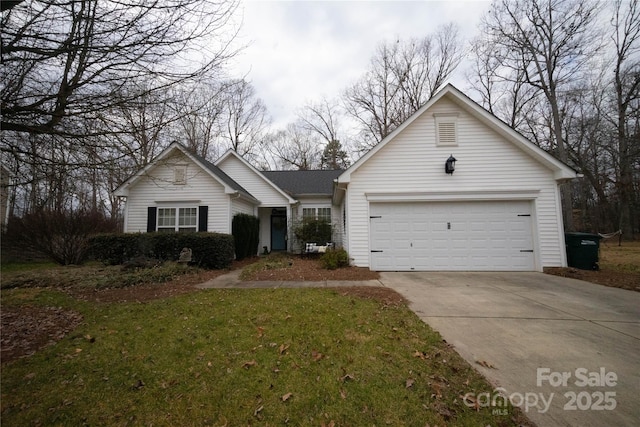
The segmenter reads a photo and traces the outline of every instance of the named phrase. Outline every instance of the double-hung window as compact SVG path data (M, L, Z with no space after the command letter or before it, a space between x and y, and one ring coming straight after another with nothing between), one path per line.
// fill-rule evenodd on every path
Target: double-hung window
M190 208L158 208L157 219L157 232L197 232L197 208L188 207Z
M325 221L331 223L331 208L303 208L302 211L303 215L303 219L320 220Z

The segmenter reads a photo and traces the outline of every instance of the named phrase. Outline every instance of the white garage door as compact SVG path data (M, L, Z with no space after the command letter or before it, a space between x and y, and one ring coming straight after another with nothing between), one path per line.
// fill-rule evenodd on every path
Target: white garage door
M474 271L534 271L534 260L532 230L531 203L527 201L474 201L468 202L370 203L371 269L379 271L439 271L463 270Z

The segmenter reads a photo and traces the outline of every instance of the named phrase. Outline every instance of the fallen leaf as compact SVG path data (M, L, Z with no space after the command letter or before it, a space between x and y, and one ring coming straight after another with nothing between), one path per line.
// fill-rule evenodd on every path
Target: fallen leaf
M416 350L413 355L415 357L419 358L423 360L427 359L429 356L424 352L423 352Z
M316 362L324 358L324 355L314 350L313 350L311 354L314 361L316 361Z
M346 399L347 395L345 390L344 389L340 389L340 395L342 399Z
M484 360L480 360L482 361L476 361L476 363L484 367L492 369L496 369L492 364Z
M290 345L281 344L279 348L279 354L282 355L287 351L290 346Z
M452 414L450 410L445 407L441 406L440 406L438 408L437 406L437 411L447 422L452 416Z
M281 397L281 399L284 403L285 402L292 396L292 393L288 392L290 393L287 393Z
M143 381L139 379L135 385L131 387L133 388L131 389L138 390L139 390L145 386L144 382Z
M335 421L331 420L329 424L325 424L323 423L325 422L321 423L321 427L335 427Z
M258 416L260 413L264 408L264 406L262 405L257 408L256 408L254 412L254 416Z
M464 401L466 400L465 405L466 403L467 402L471 402L473 405L474 409L478 412L480 411L480 406L476 399L472 396L469 394L465 396L460 395L459 397Z
M406 388L409 388L413 386L415 381L415 380L410 378L408 379L407 379L405 384Z
M348 380L355 380L355 377L351 374L347 374L342 377L339 379L343 382L347 381Z
M245 368L248 369L253 366L256 366L257 364L258 363L254 360L250 360L252 361L247 361L242 365L244 369Z
M262 327L258 327L257 330L258 330L257 337L258 338L262 338L264 334L264 328Z

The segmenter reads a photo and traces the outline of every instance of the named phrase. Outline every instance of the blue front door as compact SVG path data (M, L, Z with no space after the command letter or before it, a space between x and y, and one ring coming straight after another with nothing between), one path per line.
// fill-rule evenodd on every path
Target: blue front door
M271 215L271 251L283 251L287 250L287 222L286 215Z

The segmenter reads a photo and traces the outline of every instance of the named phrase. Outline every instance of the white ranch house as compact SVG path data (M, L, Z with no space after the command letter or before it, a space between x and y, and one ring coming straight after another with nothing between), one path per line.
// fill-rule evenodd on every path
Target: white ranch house
M124 232L183 231L210 231L230 233L233 215L243 212L260 218L260 241L258 251L296 250L290 226L304 216L330 219L334 227L334 242L348 251L355 265L382 271L468 270L473 271L540 271L544 267L566 266L566 260L559 183L578 177L578 173L532 143L449 84L440 91L410 118L345 171L259 171L232 150L213 163L191 153L178 143L173 143L151 163L117 188L114 194L126 198ZM453 173L445 173L445 163L451 156L457 160Z

